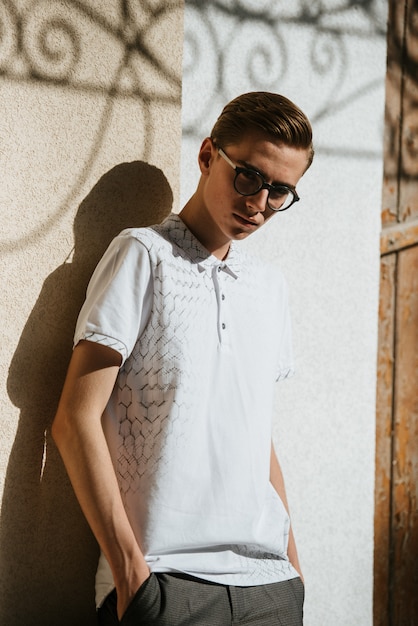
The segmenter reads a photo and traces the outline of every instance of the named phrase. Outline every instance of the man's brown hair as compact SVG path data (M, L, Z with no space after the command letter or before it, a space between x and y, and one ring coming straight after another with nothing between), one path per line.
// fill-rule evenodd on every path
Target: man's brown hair
M306 115L291 101L282 95L266 92L250 92L236 97L224 107L211 132L211 138L216 146L224 148L229 145L239 143L247 132L258 130L263 132L273 140L295 148L306 149L308 156L307 169L311 165L314 154L312 139L312 127Z

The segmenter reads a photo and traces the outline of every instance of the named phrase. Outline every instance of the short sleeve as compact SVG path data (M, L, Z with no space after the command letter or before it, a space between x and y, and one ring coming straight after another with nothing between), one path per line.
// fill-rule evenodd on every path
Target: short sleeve
M148 249L127 230L113 240L95 270L88 286L85 302L79 314L74 337L74 345L83 339L107 345L118 351L122 357L123 363L129 355L146 324L151 310L153 289L150 259Z

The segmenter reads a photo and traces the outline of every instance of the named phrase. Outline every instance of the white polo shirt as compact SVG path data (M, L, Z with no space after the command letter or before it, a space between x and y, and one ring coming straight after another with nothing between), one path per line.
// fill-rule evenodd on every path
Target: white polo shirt
M243 586L271 583L299 576L286 557L290 520L280 499L269 481L272 407L275 381L288 376L292 369L290 323L285 282L278 270L242 253L233 242L225 262L209 254L174 213L161 225L148 228L124 230L110 245L92 277L76 328L75 343L83 339L104 343L122 354L123 364L103 418L103 425L127 514L152 572L182 572L214 582ZM110 570L102 554L97 575L96 598L98 606L114 586Z

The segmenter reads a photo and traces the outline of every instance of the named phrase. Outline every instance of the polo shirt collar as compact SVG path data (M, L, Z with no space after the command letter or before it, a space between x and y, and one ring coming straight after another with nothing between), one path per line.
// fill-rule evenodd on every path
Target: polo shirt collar
M234 241L231 242L230 248L226 259L221 261L207 250L187 227L177 214L172 213L163 222L162 227L167 230L167 234L170 239L192 262L197 264L200 271L211 271L214 266L221 266L223 270L229 274L234 278L238 278L242 263L241 254Z

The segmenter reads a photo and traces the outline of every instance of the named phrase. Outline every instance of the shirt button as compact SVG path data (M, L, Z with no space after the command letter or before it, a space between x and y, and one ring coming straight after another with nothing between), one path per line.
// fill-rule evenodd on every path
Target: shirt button
M225 323L222 323L222 329L224 330L226 327Z
M223 267L219 265L218 268L218 272L221 272L222 268Z
M221 299L224 300L225 300L225 296L226 295L222 294Z

